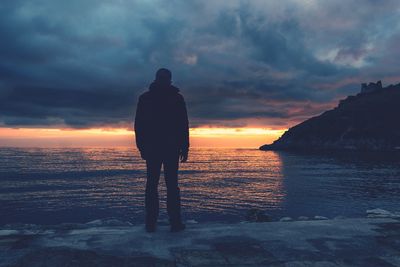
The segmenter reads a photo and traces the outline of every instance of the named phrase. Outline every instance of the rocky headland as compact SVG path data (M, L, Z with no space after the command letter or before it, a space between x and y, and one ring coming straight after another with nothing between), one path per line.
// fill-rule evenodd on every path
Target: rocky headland
M349 96L345 99L340 101L339 105L334 109L327 111L320 115L309 119L289 129L278 139L271 144L261 146L260 150L344 150L367 151L400 151L400 125L398 122L400 114L400 84L383 87L380 80L376 83L361 84L361 92L354 96Z

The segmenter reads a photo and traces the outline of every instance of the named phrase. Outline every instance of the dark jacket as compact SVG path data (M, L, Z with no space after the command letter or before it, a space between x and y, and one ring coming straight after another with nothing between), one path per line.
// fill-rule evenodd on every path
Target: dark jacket
M187 111L185 102L183 96L179 93L179 89L171 85L167 85L154 82L150 85L149 90L141 95L138 102L134 126L137 146L141 153L150 156L156 156L164 152L187 152L189 148L189 129Z

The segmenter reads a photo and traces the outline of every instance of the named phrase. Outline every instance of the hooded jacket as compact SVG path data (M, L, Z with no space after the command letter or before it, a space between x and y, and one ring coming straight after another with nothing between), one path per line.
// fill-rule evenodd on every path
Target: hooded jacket
M183 152L187 152L189 148L189 125L186 105L183 97L179 92L178 88L169 84L160 83L155 81L150 85L149 90L141 95L138 102L137 107L134 126L136 139L136 144L141 153L151 156L155 156L160 155L165 152Z

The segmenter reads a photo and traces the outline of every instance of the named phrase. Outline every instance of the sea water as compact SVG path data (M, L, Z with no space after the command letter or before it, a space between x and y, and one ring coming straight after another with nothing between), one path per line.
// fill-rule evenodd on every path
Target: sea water
M257 209L266 213L274 220L284 216L296 217L301 216L324 216L330 218L337 216L356 217L364 216L367 209L380 208L392 211L400 211L400 156L379 153L346 153L312 154L289 152L260 151L256 149L206 148L194 148L190 150L189 162L180 165L179 180L181 191L183 217L187 220L195 220L199 222L237 222L245 220L246 213L251 209ZM144 213L145 163L134 148L0 148L0 225L18 223L35 224L83 223L99 219L111 218L136 224L143 222ZM163 177L161 177L159 189L160 193L160 220L166 220L166 192Z

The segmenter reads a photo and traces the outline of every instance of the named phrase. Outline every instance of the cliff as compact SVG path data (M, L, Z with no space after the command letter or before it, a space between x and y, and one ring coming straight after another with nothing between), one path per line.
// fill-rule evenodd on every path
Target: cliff
M379 80L378 83L362 84L361 92L355 96L349 96L345 99L340 101L339 105L334 109L327 111L320 115L309 119L291 128L287 131L278 139L271 144L261 146L260 150L360 150L383 151L400 151L400 124L398 123L400 114L400 83L396 85L391 85L383 88Z

